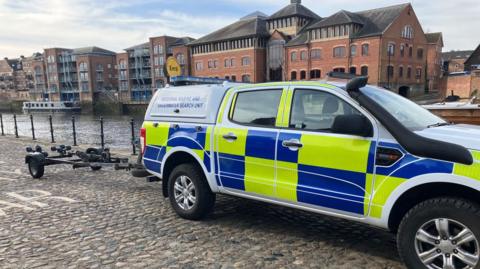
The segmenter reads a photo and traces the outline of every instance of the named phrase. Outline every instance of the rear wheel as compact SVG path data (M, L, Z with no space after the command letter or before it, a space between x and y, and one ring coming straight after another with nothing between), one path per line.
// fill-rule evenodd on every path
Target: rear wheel
M44 176L44 168L45 166L39 161L33 158L31 158L28 162L28 166L30 175L34 178L38 179Z
M183 218L193 220L198 220L206 216L213 208L215 200L215 195L211 190L202 171L197 166L190 164L182 164L173 169L173 170L169 177L168 186L169 197L172 207L177 214Z
M90 167L92 171L97 171L102 169L102 166L92 166Z
M419 204L409 211L400 224L399 231L397 237L397 242L400 255L408 267L416 269L420 268L437 269L480 269L480 209L478 205L469 201L455 198L436 198Z

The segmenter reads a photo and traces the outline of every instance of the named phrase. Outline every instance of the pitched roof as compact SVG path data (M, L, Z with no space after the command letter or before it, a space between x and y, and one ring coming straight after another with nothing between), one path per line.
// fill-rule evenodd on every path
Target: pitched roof
M318 21L314 23L310 26L307 28L311 29L331 26L334 25L347 24L351 23L364 24L364 18L358 14L350 12L345 10L342 10L328 17Z
M301 1L291 1L291 4L274 13L268 18L269 20L295 16L298 16L310 18L319 18L319 16L315 13L301 4Z
M145 48L149 48L150 44L151 43L147 42L145 43L144 43L136 45L130 47L125 49L126 51L131 50Z
M404 9L410 5L409 3L403 4L374 9L357 12L355 13L363 17L365 23L361 30L356 34L356 37L363 37L374 36L383 34L401 13Z
M266 23L264 19L260 17L256 17L252 18L249 18L242 20L237 21L231 24L212 33L202 37L190 43L192 45L200 44L223 40L227 40L258 35L263 36L268 36L269 34L266 28Z
M458 50L460 51L454 51L446 52L442 53L442 56L443 60L448 61L452 60L453 59L467 59L472 55L474 51L472 50L466 50L462 51Z
M77 48L73 50L73 54L78 55L94 54L95 55L115 55L116 53L105 49L94 46L89 47Z
M194 38L188 37L180 37L182 38L178 38L175 42L170 45L172 46L179 46L186 45L195 40Z
M442 40L442 33L440 32L436 32L438 33L427 33L425 34L427 41L427 43L437 43L441 38Z

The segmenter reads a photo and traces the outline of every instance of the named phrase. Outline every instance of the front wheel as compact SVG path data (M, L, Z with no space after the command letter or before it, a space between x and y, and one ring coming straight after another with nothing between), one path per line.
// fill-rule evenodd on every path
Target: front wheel
M31 158L28 162L29 173L33 178L38 179L44 176L44 169L45 168L44 164L40 161L35 159L36 158Z
M172 207L177 214L183 218L193 220L199 220L206 216L213 208L215 200L215 195L211 190L203 173L203 171L196 166L191 164L181 164L175 168L170 175L168 180L168 190L170 202Z
M480 269L480 207L476 204L466 200L454 198L438 198L425 201L416 206L410 210L401 222L397 236L397 242L400 255L408 268L417 269L421 268L434 269Z

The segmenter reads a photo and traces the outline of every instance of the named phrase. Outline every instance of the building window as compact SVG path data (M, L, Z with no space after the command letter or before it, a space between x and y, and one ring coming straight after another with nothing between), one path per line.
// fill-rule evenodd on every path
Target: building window
M226 68L230 67L230 59L225 59L224 62L224 67Z
M311 70L310 73L310 79L317 79L321 78L321 71L317 69L313 69L315 70Z
M333 57L338 58L345 57L345 49L346 51L345 47L341 46L343 47L335 47L333 50Z
M404 57L405 50L405 46L406 45L402 44L400 46L400 53L401 57Z
M83 62L82 61L79 65L79 70L82 71L88 71L88 68L87 63Z
M411 39L413 38L413 30L412 26L408 25L406 25L402 30L401 36L404 38Z
M162 45L158 45L158 52L159 54L163 54L164 50L163 51L163 46Z
M196 62L195 64L195 68L198 72L199 71L203 70L203 62Z
M210 69L214 68L214 61L212 60L208 60L208 68Z
M354 74L355 75L357 71L356 67L350 67L349 72L350 74Z
M417 80L421 79L422 75L422 69L421 68L417 68L416 71L416 78Z
M399 77L402 78L403 78L404 69L401 65L401 67L399 67Z
M230 60L230 67L234 67L235 65L235 60L236 59L232 58Z
M178 53L176 57L177 61L180 65L185 65L186 61L185 62L185 57L183 53Z
M413 48L411 45L409 48L409 57L412 58L413 56Z
M213 65L215 69L218 68L219 64L218 66L218 60L214 60Z
M292 52L291 55L291 60L292 62L297 60L297 52Z
M394 76L394 67L392 66L388 66L387 69L387 76L391 78Z
M370 47L371 46L367 44L363 44L362 47L362 56L368 56L369 51Z
M242 66L246 66L250 65L250 57L242 57Z
M387 49L387 55L390 56L394 56L395 54L395 44L391 43L389 43Z
M350 48L350 53L351 57L355 57L357 54L357 47L356 45L352 45Z
M333 72L344 73L345 73L345 68L335 68L334 67Z
M368 76L368 67L366 66L362 66L361 69L361 75L364 76Z
M307 51L301 51L300 56L300 58L302 61L307 60Z
M242 82L245 83L250 83L251 81L250 75L244 74L246 75L242 75Z
M407 70L407 78L409 78L410 80L411 76L411 70L412 72L411 67L408 67Z
M231 79L232 82L236 82L236 77L237 76L233 75L232 74Z
M296 71L292 71L291 74L291 80L297 80L297 72Z
M311 51L311 59L320 59L321 57L321 50L319 49L314 49L312 50Z
M306 78L306 71L304 70L303 69L300 73L300 78L301 80L305 80Z
M417 49L417 59L423 59L423 50L424 49L421 48Z

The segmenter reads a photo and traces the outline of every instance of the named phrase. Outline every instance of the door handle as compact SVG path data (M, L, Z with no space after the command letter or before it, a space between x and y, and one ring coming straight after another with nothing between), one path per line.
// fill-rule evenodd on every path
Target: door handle
M237 140L237 136L233 133L230 133L223 135L223 138L229 141L233 141Z
M285 147L292 149L299 149L303 147L303 144L297 139L294 139L290 140L286 140L282 142L282 146Z

